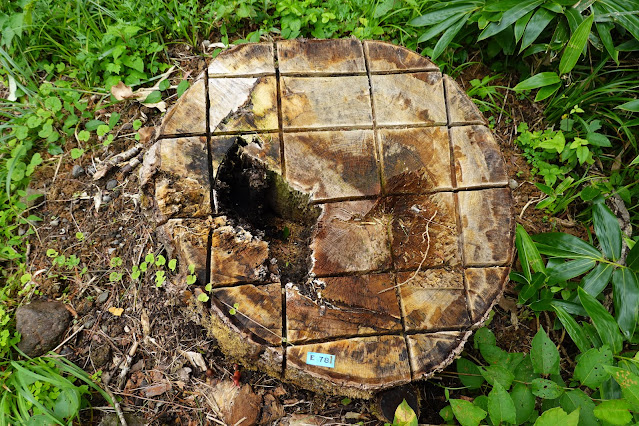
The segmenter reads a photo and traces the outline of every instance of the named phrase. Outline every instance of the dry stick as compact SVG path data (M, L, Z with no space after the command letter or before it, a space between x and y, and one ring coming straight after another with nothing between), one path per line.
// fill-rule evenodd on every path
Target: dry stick
M141 144L137 144L137 145L106 160L97 166L95 174L93 176L93 181L98 180L105 176L108 171L114 167L119 163L130 159L138 155L143 147Z
M103 382L104 386L104 390L108 393L112 401L113 406L119 419L121 426L128 426L122 410L113 392L109 388L109 383L112 376L108 376Z
M139 342L135 340L128 353L126 357L125 363L123 368L119 375L118 382L119 380L118 387L120 391L124 387L126 375L128 374L133 357L138 348Z
M432 221L438 212L436 210L432 217L427 221L426 228L425 232L422 234L423 242L426 237L427 241L427 247L423 255L423 257L416 271L407 279L401 283L383 290L379 291L378 294L384 293L385 292L399 287L413 280L417 275L420 271L424 263L427 258L430 247L430 243L429 226Z

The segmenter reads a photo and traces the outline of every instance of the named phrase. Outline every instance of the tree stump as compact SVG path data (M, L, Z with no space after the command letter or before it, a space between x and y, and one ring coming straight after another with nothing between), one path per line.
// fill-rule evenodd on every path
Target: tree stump
M512 203L505 166L500 150L479 111L458 85L425 57L386 42L350 40L297 40L241 45L220 54L163 119L158 139L146 155L141 174L143 205L158 225L157 231L172 257L178 257L182 279L193 264L198 278L194 286L177 279L169 289L209 295L208 302L192 301L192 312L217 340L224 353L238 361L313 390L365 398L378 390L426 378L445 367L460 353L472 330L481 324L504 288L513 255Z

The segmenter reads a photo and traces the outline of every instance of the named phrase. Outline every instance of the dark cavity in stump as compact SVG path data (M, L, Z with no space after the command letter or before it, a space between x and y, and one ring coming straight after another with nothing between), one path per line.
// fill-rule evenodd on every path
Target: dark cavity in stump
M277 267L281 283L303 283L307 281L311 265L311 255L310 242L322 209L309 203L310 199L308 195L292 188L284 180L280 174L268 169L266 165L245 153L244 148L249 143L243 138L238 136L226 155L215 174L214 187L215 194L213 198L218 204L218 213L236 221L238 225L258 235L269 244L270 257L278 262L270 266L271 272Z

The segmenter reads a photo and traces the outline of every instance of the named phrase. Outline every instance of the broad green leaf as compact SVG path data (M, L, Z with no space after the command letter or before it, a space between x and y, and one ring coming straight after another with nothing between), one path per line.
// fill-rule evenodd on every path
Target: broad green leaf
M595 327L590 323L584 322L582 325L584 332L588 338L588 339L592 344L595 348L599 348L603 346L603 343ZM587 316L587 312L585 315Z
M547 269L548 283L550 285L569 280L585 273L597 265L595 260L589 259L576 259L578 260L567 261Z
M551 303L552 306L560 307L570 314L575 315L587 316L588 315L584 308L582 307L580 303L573 302L569 301L554 299Z
M488 396L488 411L492 422L497 425L504 423L515 423L516 419L516 411L514 403L511 397L508 393L499 383L496 382Z
M617 106L615 108L624 110L632 112L639 112L639 99L635 99L637 100L630 101Z
M182 80L178 85L176 91L178 98L182 96L182 95L189 87L189 81L185 79L186 80Z
M457 399L451 399L450 402L453 412L456 418L462 426L478 426L481 421L486 417L487 413L482 409L465 400Z
M619 326L627 340L630 340L635 331L639 309L639 283L636 274L631 270L627 268L619 268L614 271L612 276L613 294L613 299L615 310L615 316Z
M544 30L555 16L555 13L545 8L539 8L529 22L523 35L521 48L520 49L520 53L527 47L534 42L537 38Z
M400 405L397 408L394 415L394 420L393 424L399 426L417 426L418 422L416 414L410 406L405 399L404 399Z
M539 377L539 374L535 373L532 363L530 355L526 355L522 361L518 365L515 369L514 373L516 381L521 382L530 382L534 379Z
M634 246L629 252L626 258L626 266L635 272L639 272L639 244L635 244Z
M571 389L563 394L560 399L560 406L567 412L571 412L578 409L580 410L579 422L579 426L595 426L599 424L597 420L594 418L593 409L595 408L595 404L589 396L580 389Z
M535 102L539 102L546 99L556 93L561 86L561 83L557 83L551 85L545 86L541 88L540 88L535 97Z
M553 306L553 308L557 314L557 316L573 341L582 353L587 351L592 347L583 329L579 325L573 317L562 308L558 306Z
M152 104L159 103L162 99L162 95L160 91L158 90L154 90L154 91L150 93L147 97L142 103L145 104Z
M604 366L606 370L619 385L625 399L630 405L632 410L636 412L639 411L639 376L627 370L621 368L609 366Z
M620 258L622 245L621 234L621 229L616 217L603 201L594 203L592 208L594 229L602 248L603 253L611 260L616 260Z
M534 395L544 399L554 399L558 398L563 394L564 390L556 383L550 380L538 378L533 380L531 385L532 389L532 392Z
M513 423L522 424L528 419L529 419L535 407L535 398L528 386L522 383L516 383L511 390L510 395L515 406L516 414L516 421Z
M435 46L433 50L432 57L433 60L440 56L440 55L459 32L467 21L470 15L468 14L464 14L461 19L447 29L439 39Z
M584 291L594 297L598 296L607 286L613 273L614 266L608 263L601 263L583 278L580 284Z
M578 426L579 416L579 409L576 410L568 414L560 407L556 407L545 411L534 423L535 426Z
M517 223L516 232L516 236L515 243L524 274L529 281L531 281L532 277L531 271L546 273L544 263L535 245L529 235L521 225Z
M445 406L447 407L442 408L439 412L439 414L442 418L447 424L455 422L454 421L454 414L450 405Z
M485 361L490 365L494 365L499 364L505 367L507 363L509 355L507 352L498 347L494 345L480 344L479 346L480 352Z
M569 72L573 69L582 53L588 41L588 39L594 19L594 14L590 14L583 22L581 22L572 35L565 49L559 64L559 74L565 74Z
M593 412L596 417L613 425L627 425L632 419L632 415L629 410L630 406L625 400L619 399L611 400L604 401L596 407L594 408Z
M430 12L410 20L407 24L412 26L419 27L433 25L437 24L447 19L452 16L458 16L463 13L469 12L473 10L475 6L474 5L464 4L465 5L447 7Z
M479 368L482 375L486 380L490 384L494 386L496 382L502 385L505 389L509 389L514 379L514 374L509 370L499 365L492 365L494 366L481 367Z
M496 338L494 334L491 330L486 327L482 327L475 332L474 337L474 348L477 349L479 348L481 344L496 345Z
M519 83L512 89L516 91L530 90L539 88L545 86L556 84L561 82L559 76L554 72L545 72L541 73L538 73Z
M559 374L559 367L560 355L555 345L548 337L543 328L540 328L533 339L530 354L533 367L536 373L547 375L548 374Z
M569 234L554 232L556 233L548 233L538 234L532 237L535 242L540 253L550 256L572 259L587 258L587 259L602 260L603 256L596 248L577 237Z
M459 378L463 385L471 389L477 389L481 387L485 380L482 375L477 365L471 361L465 358L458 358L456 361L457 371L459 375Z
M419 43L424 42L429 40L438 34L448 29L458 21L462 18L458 15L454 15L441 22L438 24L431 27L423 33L420 36L417 41Z
M478 41L485 39L499 33L525 15L530 11L544 2L544 0L526 0L515 3L517 4L505 11L498 23L493 22L486 27L478 37Z
M601 347L603 348L597 349L593 348L582 354L577 363L574 373L574 378L580 381L581 384L595 390L610 376L605 370L603 366L612 365L613 359L611 350L606 346Z
M582 288L578 288L578 295L583 307L588 313L603 343L608 345L615 354L620 352L623 347L623 337L619 329L616 321L601 303L587 293Z
M532 9L530 12L529 12L525 15L517 20L514 27L514 34L516 43L518 43L523 35L524 32L528 23L534 12Z

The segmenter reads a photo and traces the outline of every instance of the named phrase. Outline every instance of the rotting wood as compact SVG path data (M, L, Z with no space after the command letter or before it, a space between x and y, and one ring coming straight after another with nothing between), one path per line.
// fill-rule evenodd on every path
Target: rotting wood
M349 40L293 40L239 46L222 53L208 65L208 83L199 78L167 115L160 129L159 140L147 151L140 173L143 206L157 223L160 239L180 262L178 278L166 289L211 296L206 304L191 298L189 313L208 330L229 358L313 390L364 398L379 390L425 378L444 368L458 355L473 329L482 323L504 288L513 254L512 203L501 152L477 108L453 80L443 74L426 58L384 42ZM190 263L196 267L197 284L191 290L181 281ZM321 358L309 359L311 351Z

